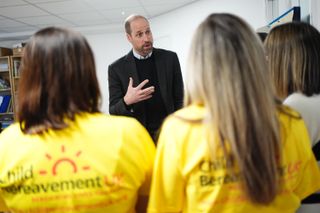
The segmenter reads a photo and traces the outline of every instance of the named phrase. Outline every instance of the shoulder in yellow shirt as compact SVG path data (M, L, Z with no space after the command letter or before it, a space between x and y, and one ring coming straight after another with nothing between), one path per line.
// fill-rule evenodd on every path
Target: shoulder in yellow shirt
M109 116L97 113L95 114L82 114L77 116L75 122L70 122L70 126L64 130L56 131L51 130L42 135L26 135L21 132L17 123L9 127L0 135L0 181L1 195L8 207L14 212L133 212L139 195L148 195L150 186L155 149L153 142L145 129L135 119L118 116Z
M286 108L279 112L279 118L281 129L282 145L282 160L279 166L279 174L281 178L281 189L279 193L271 204L267 206L252 204L241 189L241 175L238 171L228 172L229 164L225 159L222 152L217 151L216 158L210 159L208 151L208 142L206 138L207 131L201 120L205 117L205 109L200 106L192 105L177 112L166 120L163 126L158 143L156 158L154 167L150 201L149 200L148 212L222 212L230 213L243 212L259 212L278 213L293 212L299 207L301 199L314 192L320 188L320 173L310 147L309 137L303 121L299 118L298 114Z

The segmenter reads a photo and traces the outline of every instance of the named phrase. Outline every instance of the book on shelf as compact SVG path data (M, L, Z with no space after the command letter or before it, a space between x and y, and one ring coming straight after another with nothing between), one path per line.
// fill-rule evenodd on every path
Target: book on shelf
M11 114L0 114L0 132L5 128L9 126L14 122L14 118L13 113L9 113Z
M13 112L13 101L11 97L10 100L9 104L7 108L7 111L5 112L9 113Z
M3 56L7 56L12 55L12 49L3 47L0 47L0 57Z
M13 60L13 71L14 77L19 77L20 75L20 65L21 61L19 60Z
M6 113L0 114L0 122L13 122L14 120L14 116L12 112L8 113Z
M0 132L11 125L13 122L14 121L4 121L0 120Z
M10 89L10 85L9 81L0 77L0 90Z
M2 124L2 128L6 128L7 127L13 123L13 121L3 121L1 122Z
M0 66L0 72L3 71L1 72L5 71L8 71L9 69L8 63L1 63Z

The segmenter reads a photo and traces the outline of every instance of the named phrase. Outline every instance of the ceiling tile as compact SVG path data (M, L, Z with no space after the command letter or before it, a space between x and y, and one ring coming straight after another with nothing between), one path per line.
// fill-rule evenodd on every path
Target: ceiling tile
M178 3L179 4L175 3L176 4L161 4L145 6L145 10L150 14L152 14L152 16L157 16L157 15L165 13L178 8L182 6L184 4Z
M12 18L17 18L33 16L40 16L47 15L49 14L44 11L31 5L24 5L22 6L16 6L0 8L0 13L3 17L4 16Z
M102 0L82 0L94 8L99 10L114 9L120 9L126 7L140 7L141 5L139 0L114 0L110 1Z
M94 11L94 9L90 7L88 7L88 5L80 1L76 0L69 0L71 1L55 2L41 3L37 4L37 6L53 14L59 14L76 13L90 11Z
M67 21L62 20L62 19L55 16L40 16L36 17L29 17L16 19L22 22L26 23L30 25L35 25L50 24L52 25L61 23L65 23Z
M84 12L86 13L67 14L62 14L58 16L60 17L75 24L77 26L97 25L101 25L104 24L106 25L110 23L111 22L110 20L99 13L95 12L96 13L88 12Z
M28 36L32 32L44 27L53 26L69 27L83 29L98 26L104 26L107 28L110 26L117 26L112 28L119 30L123 28L123 23L126 17L131 14L140 14L150 18L167 12L185 5L200 0L0 0L0 24L1 28L0 33L0 41L2 41L6 34L15 34L19 35L25 31Z
M60 14L59 17L60 17L67 20L74 22L86 21L97 20L105 19L106 18L99 13L95 12L84 12L82 13L76 13L64 14Z
M87 21L77 22L76 25L78 27L90 26L101 25L107 26L108 25L111 23L112 23L112 21L106 20L93 20L91 21Z
M161 4L179 4L177 3L181 4L180 3L184 4L189 3L194 1L196 0L140 0L141 4L146 5L152 5L156 4L154 5Z
M67 0L27 0L28 2L33 3L39 3L54 2L65 1Z
M2 19L1 18L0 23L1 28L10 27L21 27L26 25L23 23L18 22L13 20L7 19Z
M14 6L21 5L27 5L28 3L22 0L0 0L0 7Z
M39 29L40 29L53 26L59 27L72 28L76 26L77 25L75 25L71 23L61 23L59 24L43 24L35 26Z
M112 21L124 21L129 15L133 14L137 14L142 15L148 17L148 15L143 8L139 7L134 7L136 8L125 8L121 9L105 10L101 11L101 12L104 16L105 17Z
M29 26L24 26L22 27L5 27L2 29L8 32L9 33L26 32L24 31L33 31L37 30L37 28Z
M0 34L3 33L7 33L9 32L2 29L0 29Z

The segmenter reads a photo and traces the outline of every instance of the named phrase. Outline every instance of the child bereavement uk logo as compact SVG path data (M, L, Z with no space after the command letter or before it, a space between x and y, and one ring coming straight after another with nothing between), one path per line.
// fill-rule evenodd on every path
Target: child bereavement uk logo
M76 163L77 159L81 156L82 152L83 151L79 150L74 153L68 153L68 150L62 144L60 151L62 156L55 156L52 154L47 153L46 152L45 157L47 161L52 164L51 168L47 169L43 169L39 170L39 174L44 176L50 174L50 173L54 176L56 176L59 172L59 167L65 167L63 168L69 167L71 172L73 173L77 173L82 170L83 171L90 170L90 166L86 165L79 165Z

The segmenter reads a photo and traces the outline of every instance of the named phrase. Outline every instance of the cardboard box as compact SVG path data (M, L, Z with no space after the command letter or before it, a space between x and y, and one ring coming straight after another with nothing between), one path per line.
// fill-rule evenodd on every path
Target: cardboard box
M12 55L12 49L1 47L0 48L0 56L5 56Z
M23 53L23 47L15 47L17 48L13 48L13 55L22 55Z

